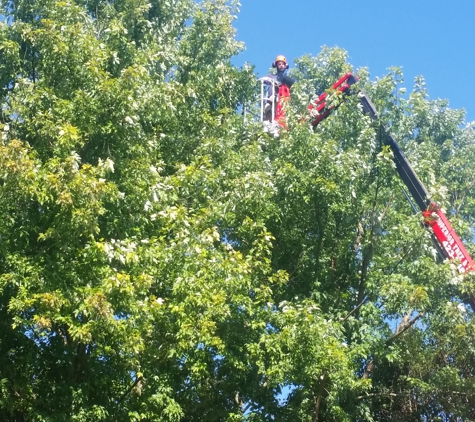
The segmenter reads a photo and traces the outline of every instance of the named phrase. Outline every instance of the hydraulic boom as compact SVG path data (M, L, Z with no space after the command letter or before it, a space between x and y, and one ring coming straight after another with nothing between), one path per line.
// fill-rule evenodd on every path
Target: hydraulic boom
M386 142L392 150L397 171L423 215L425 227L431 227L433 235L437 240L435 244L442 259L448 259L456 262L459 273L464 273L468 271L475 271L475 263L440 207L434 202L430 200L427 190L416 174L400 147L391 134L383 128L386 135ZM324 93L313 103L308 107L314 117L311 124L315 127L342 103L345 94L357 93L363 107L364 113L370 116L371 120L378 121L377 111L366 93L360 90L354 92L351 88L359 79L348 72L331 87L342 96L336 104L327 104L328 94ZM469 298L470 304L475 313L475 297L471 294Z

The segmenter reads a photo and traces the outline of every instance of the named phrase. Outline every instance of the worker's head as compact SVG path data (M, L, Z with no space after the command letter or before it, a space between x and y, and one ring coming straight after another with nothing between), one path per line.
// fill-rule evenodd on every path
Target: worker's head
M278 55L272 64L273 69L274 68L277 68L278 71L283 71L289 68L286 57L282 55Z

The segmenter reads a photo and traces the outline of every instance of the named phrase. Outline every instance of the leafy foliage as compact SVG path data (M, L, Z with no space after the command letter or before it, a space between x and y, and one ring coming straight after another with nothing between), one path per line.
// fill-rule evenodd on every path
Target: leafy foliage
M438 265L430 237L406 200L380 129L361 113L356 96L349 99L314 131L302 121L308 102L351 68L343 49L324 47L318 55L299 58L293 73L297 80L287 112L289 129L276 138L264 134L259 123L243 121L240 110L253 103L257 90L252 67L235 68L229 60L243 49L231 24L239 6L235 1L148 0L2 0L7 23L0 23L1 146L0 151L0 418L7 421L116 420L149 421L216 421L475 420L473 311L462 302L473 285L473 275L459 276L450 264ZM472 228L475 216L473 165L475 156L473 127L465 124L463 111L449 109L446 100L429 100L422 77L416 80L413 92L405 96L401 71L397 69L371 83L367 69L357 70L361 82L432 195L443 207L473 253Z

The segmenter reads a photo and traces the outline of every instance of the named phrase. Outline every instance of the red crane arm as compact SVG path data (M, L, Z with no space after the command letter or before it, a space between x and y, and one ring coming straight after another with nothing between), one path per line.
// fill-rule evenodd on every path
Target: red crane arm
M464 273L468 271L475 271L475 263L444 213L438 205L430 200L426 188L417 176L402 150L391 134L383 128L386 138L386 142L392 150L397 172L413 197L424 217L424 224L431 227L433 235L436 239L435 245L442 259L446 258L457 263L458 273ZM316 114L311 124L315 127L338 107L344 101L344 97L336 104L327 104L328 93L324 92L314 103L309 106L309 110ZM359 80L350 73L347 73L333 85L332 89L345 94L355 93L349 89ZM357 91L362 105L364 113L370 116L372 120L377 121L378 117L376 109L364 91ZM468 299L475 313L475 296L471 293Z

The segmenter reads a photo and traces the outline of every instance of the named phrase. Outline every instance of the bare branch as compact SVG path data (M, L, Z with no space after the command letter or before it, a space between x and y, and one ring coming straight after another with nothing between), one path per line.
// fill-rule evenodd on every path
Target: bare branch
M390 338L385 341L386 345L389 344L400 336L416 323L420 318L424 316L423 312L419 313L416 317L409 321L408 321L412 313L412 309L406 315L398 326L396 331ZM370 375L373 369L374 365L374 360L370 360L366 366L365 371L361 377L363 379L367 379Z
M393 341L405 332L417 322L420 318L424 316L424 312L421 312L414 318L405 325L403 326L399 325L397 332L385 342L388 344Z
M353 314L359 310L361 306L367 302L368 298L369 297L366 297L350 312L343 318L340 318L340 322L344 322Z
M321 404L323 391L324 389L325 375L321 375L320 378L320 383L317 397L315 397L315 406L313 414L312 422L318 422L319 420L319 412Z
M136 378L132 385L128 387L128 388L117 401L118 404L122 402L130 393L134 388L138 386L141 381L143 381L143 377L141 376Z
M371 373L373 369L374 365L374 361L372 360L370 360L367 365L364 373L361 378L363 379L367 379Z
M366 398L377 397L395 397L408 396L412 394L409 392L407 393L370 393L356 397L357 400L361 400Z

